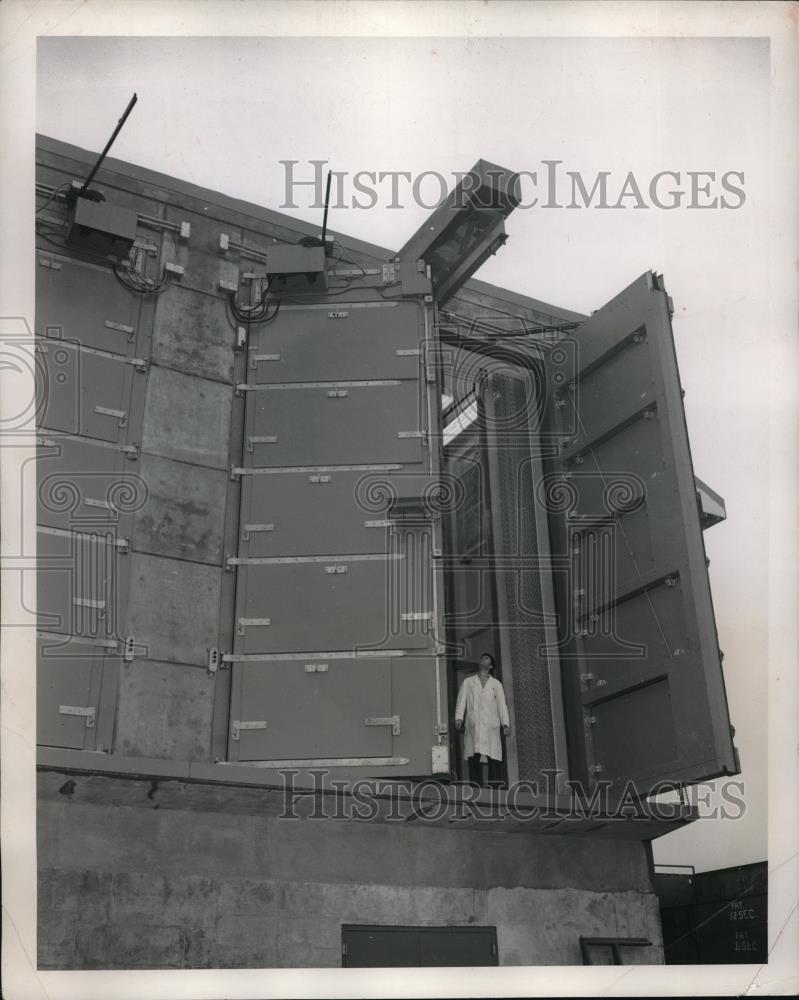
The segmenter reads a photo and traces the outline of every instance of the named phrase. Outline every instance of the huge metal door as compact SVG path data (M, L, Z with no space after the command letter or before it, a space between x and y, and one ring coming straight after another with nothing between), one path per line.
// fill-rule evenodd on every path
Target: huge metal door
M420 508L437 469L428 432L436 429L435 380L425 378L421 345L428 306L415 299L389 301L369 293L281 307L277 320L249 331L247 381L238 387L245 400L243 462L234 472L242 481L238 552L227 564L236 571L236 619L229 750L229 760L276 767L288 764L356 769L387 768L379 773L429 774L432 764L431 747L440 740L443 707L440 662L435 629L438 612L434 566L437 527Z
M573 776L631 783L644 795L661 782L688 783L739 770L728 713L670 317L670 302L660 278L648 272L576 329L572 342L577 352L573 370L565 378L562 369L567 344L553 345L546 357L547 385L545 439L550 450L545 475L536 486L535 502L549 517L560 631L556 651L564 670L564 689Z
M107 751L112 741L116 690L124 636L120 632L120 613L127 603L129 584L128 554L133 513L144 500L144 485L135 465L140 441L146 362L136 354L142 342L139 329L140 300L120 285L109 269L69 259L66 255L39 252L37 259L36 347L38 452L37 457L37 741L43 745Z

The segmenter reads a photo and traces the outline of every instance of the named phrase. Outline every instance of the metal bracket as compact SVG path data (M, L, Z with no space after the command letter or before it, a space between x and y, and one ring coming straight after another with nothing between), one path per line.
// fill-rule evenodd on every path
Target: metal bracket
M93 411L99 414L116 418L120 428L125 427L127 423L127 412L125 411L99 406L95 406Z
M391 717L371 717L364 720L364 726L392 726L392 735L397 736L401 735L400 717L395 715Z
M220 660L218 648L213 647L208 649L208 662L207 669L209 675L213 675L218 671Z
M250 367L253 369L257 369L258 363L263 362L279 362L281 359L281 353L263 354L250 353Z
M86 728L95 728L96 710L94 707L90 707L63 705L59 705L58 713L62 715L80 716L86 718Z
M247 437L247 451L251 453L254 451L254 444L266 444L277 443L278 439L277 435L252 435Z
M264 627L271 626L271 618L239 618L237 622L237 633L241 636L245 635L246 627Z
M267 730L267 722L263 720L259 721L249 721L233 720L231 727L231 739L235 741L239 741L241 731L246 730Z
M75 597L72 601L73 605L80 607L90 608L98 611L100 617L104 617L106 612L106 601L89 598Z
M185 273L185 268L181 265L171 262L166 262L164 265L165 272L173 275L178 278L181 278Z
M135 335L135 330L132 326L108 320L104 320L104 327L111 330L127 334L128 340L133 340Z
M249 541L251 533L260 532L269 532L274 530L274 524L244 524L242 531L242 541Z

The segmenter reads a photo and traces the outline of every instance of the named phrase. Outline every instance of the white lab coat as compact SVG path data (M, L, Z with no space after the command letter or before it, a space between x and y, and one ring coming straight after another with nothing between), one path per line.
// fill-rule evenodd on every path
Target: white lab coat
M458 722L465 718L464 738L464 751L466 758L476 754L485 755L497 761L502 761L502 749L500 735L501 727L509 725L509 716L503 686L496 678L489 676L484 688L478 675L474 674L466 678L461 685L456 704L455 717Z

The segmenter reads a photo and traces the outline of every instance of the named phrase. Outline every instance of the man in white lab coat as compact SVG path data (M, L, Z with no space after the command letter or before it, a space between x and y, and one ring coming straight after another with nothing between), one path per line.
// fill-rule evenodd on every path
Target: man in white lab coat
M482 785L483 764L488 763L488 782L493 783L501 780L502 747L500 731L507 737L510 733L510 721L503 686L492 674L494 667L493 657L485 652L480 658L478 670L462 682L458 695L455 713L455 726L458 731L464 731L465 717L464 752L469 764L469 780Z

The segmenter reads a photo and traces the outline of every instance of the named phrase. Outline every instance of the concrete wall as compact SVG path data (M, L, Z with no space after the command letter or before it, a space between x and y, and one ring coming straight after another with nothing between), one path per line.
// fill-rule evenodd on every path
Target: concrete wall
M244 812L230 813L209 807L173 808L156 786L124 789L129 805L85 800L86 778L49 774L38 805L40 968L340 967L342 926L347 923L420 926L494 925L497 929L500 965L580 964L579 936L648 936L654 947L628 950L624 960L640 963L662 963L657 897L653 894L645 846L637 840L502 832L499 828L472 830L418 824L281 817L260 792ZM171 802L192 798L191 787L176 786Z

